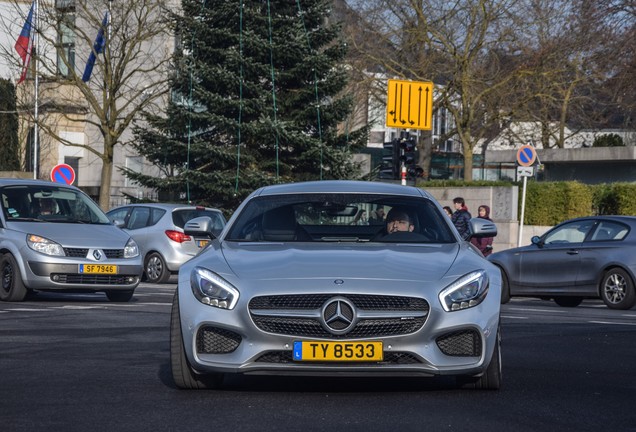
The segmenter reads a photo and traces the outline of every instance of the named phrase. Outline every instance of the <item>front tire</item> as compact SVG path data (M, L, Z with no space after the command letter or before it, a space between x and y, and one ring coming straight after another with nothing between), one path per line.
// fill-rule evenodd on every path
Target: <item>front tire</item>
M210 389L217 388L222 384L223 378L223 374L205 374L207 375L196 374L192 368L185 354L181 327L178 297L178 289L174 295L171 312L170 343L170 353L172 374L175 385L181 389Z
M21 276L19 267L16 260L12 254L6 253L0 258L0 275L1 279L0 284L0 300L8 302L18 302L23 301L26 296L28 291L24 284Z
M167 267L166 263L164 259L158 252L153 252L147 256L145 262L144 270L146 277L146 281L150 283L163 283L167 282L171 274Z
M501 294L501 304L505 304L509 302L511 298L510 292L510 288L508 278L505 272L501 267L500 270L502 279Z
M500 344L501 346L501 332L500 329L497 331L495 348L490 362L486 370L479 378L471 377L459 377L458 382L462 388L478 389L483 390L496 390L500 389L502 380L502 362Z
M614 309L626 310L632 308L636 302L636 295L634 283L627 272L619 268L613 268L606 272L602 280L600 290L600 296L607 307Z
M560 297L554 297L554 300L556 304L562 307L575 307L581 304L584 298L580 297L568 296L562 296Z

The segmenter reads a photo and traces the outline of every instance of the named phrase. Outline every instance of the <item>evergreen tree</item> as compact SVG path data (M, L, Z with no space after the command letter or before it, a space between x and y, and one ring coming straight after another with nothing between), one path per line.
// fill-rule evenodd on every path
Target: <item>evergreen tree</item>
M173 95L164 115L145 115L146 125L136 127L134 148L149 161L161 169L164 177L158 178L123 169L126 175L139 183L170 194L170 200L185 200L231 210L256 187L279 182L325 179L354 178L358 171L351 161L351 151L366 142L367 128L348 134L339 133L338 127L351 112L352 100L346 94L345 44L339 40L340 26L328 22L330 2L323 0L272 0L208 1L182 0L182 15L176 16L176 35L181 44L175 55L175 73L172 79Z
M4 79L0 79L0 171L18 171L21 169L20 165L18 131L18 115L16 109L16 95L14 85L8 80Z

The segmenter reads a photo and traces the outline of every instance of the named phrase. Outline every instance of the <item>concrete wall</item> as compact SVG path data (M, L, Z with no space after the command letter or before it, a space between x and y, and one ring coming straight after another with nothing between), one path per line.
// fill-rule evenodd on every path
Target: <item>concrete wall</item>
M523 226L521 232L521 239L519 243L519 213L518 209L519 195L518 185L509 187L471 187L425 188L442 206L448 206L454 209L452 200L456 197L462 197L473 217L477 217L477 210L480 205L488 205L491 209L491 217L497 226L498 233L493 242L494 251L498 251L531 243L530 238L535 235L541 235L552 227L546 226Z

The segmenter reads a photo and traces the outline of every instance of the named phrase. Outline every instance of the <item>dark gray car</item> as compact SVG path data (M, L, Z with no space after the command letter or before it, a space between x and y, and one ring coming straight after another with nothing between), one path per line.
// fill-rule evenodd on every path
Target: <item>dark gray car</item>
M181 265L193 257L209 242L209 238L197 238L183 234L183 228L185 223L192 218L206 216L211 218L213 231L218 235L225 226L226 221L221 211L217 209L198 206L179 204L146 203L127 205L110 210L107 214L108 218L127 232L137 243L143 260L145 280L152 283L163 283L167 282L171 274L176 273Z
M513 296L537 297L554 300L559 306L574 307L580 304L584 298L601 298L608 307L615 309L629 309L636 304L635 278L636 272L636 217L626 216L598 216L573 219L563 222L550 230L540 237L533 237L531 245L505 250L491 255L487 258L502 270L502 302L506 303Z

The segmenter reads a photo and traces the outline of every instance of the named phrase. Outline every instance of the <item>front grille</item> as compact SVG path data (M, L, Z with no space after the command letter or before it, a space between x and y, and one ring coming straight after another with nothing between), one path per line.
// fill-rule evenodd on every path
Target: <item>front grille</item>
M103 251L107 258L112 259L117 259L124 258L124 250L122 249L104 249Z
M327 339L366 338L393 336L413 333L420 329L424 324L428 316L429 306L425 300L420 298L376 295L345 295L341 296L353 303L358 311L365 312L371 312L394 313L395 317L361 318L351 330L344 334L336 335L324 328L319 318L315 317L284 316L286 310L292 310L314 311L318 317L323 304L336 296L329 294L311 294L309 295L292 295L256 297L250 301L249 308L253 321L259 329L271 333L301 337L323 338ZM260 310L274 310L282 312L270 315L255 314ZM416 317L407 314L415 312L421 315ZM405 312L405 317L399 314Z
M331 361L327 362L302 362L293 360L293 352L288 350L284 351L272 351L264 354L257 358L255 361L259 363L275 363L316 364L331 365L340 367L345 366L359 366L362 362L335 362ZM418 364L422 363L417 357L412 354L403 352L384 352L384 361L364 362L361 364L386 365Z
M64 248L65 255L69 257L83 258L87 257L88 249L82 248Z
M482 347L480 334L474 330L462 330L446 334L437 338L436 342L439 348L445 355L452 356L458 356L477 357L481 355Z
M52 274L51 279L58 283L96 285L129 285L137 281L138 277L137 275L102 275L80 274ZM128 278L133 278L133 282L129 281Z
M89 249L85 248L64 248L65 255L69 257L84 258L87 256ZM124 257L124 249L104 249L103 251L106 257L110 259L118 259Z
M200 328L197 334L196 343L198 353L209 354L223 354L233 352L239 345L242 339L240 335L228 330L208 326Z
M307 295L295 295L267 296L255 297L250 302L250 309L316 309L321 308L324 303L335 295L331 294L309 294ZM424 299L418 298L393 296L375 295L359 295L356 294L343 296L355 303L358 308L366 310L385 310L389 309L393 310L414 311L424 310L428 311L428 304Z

